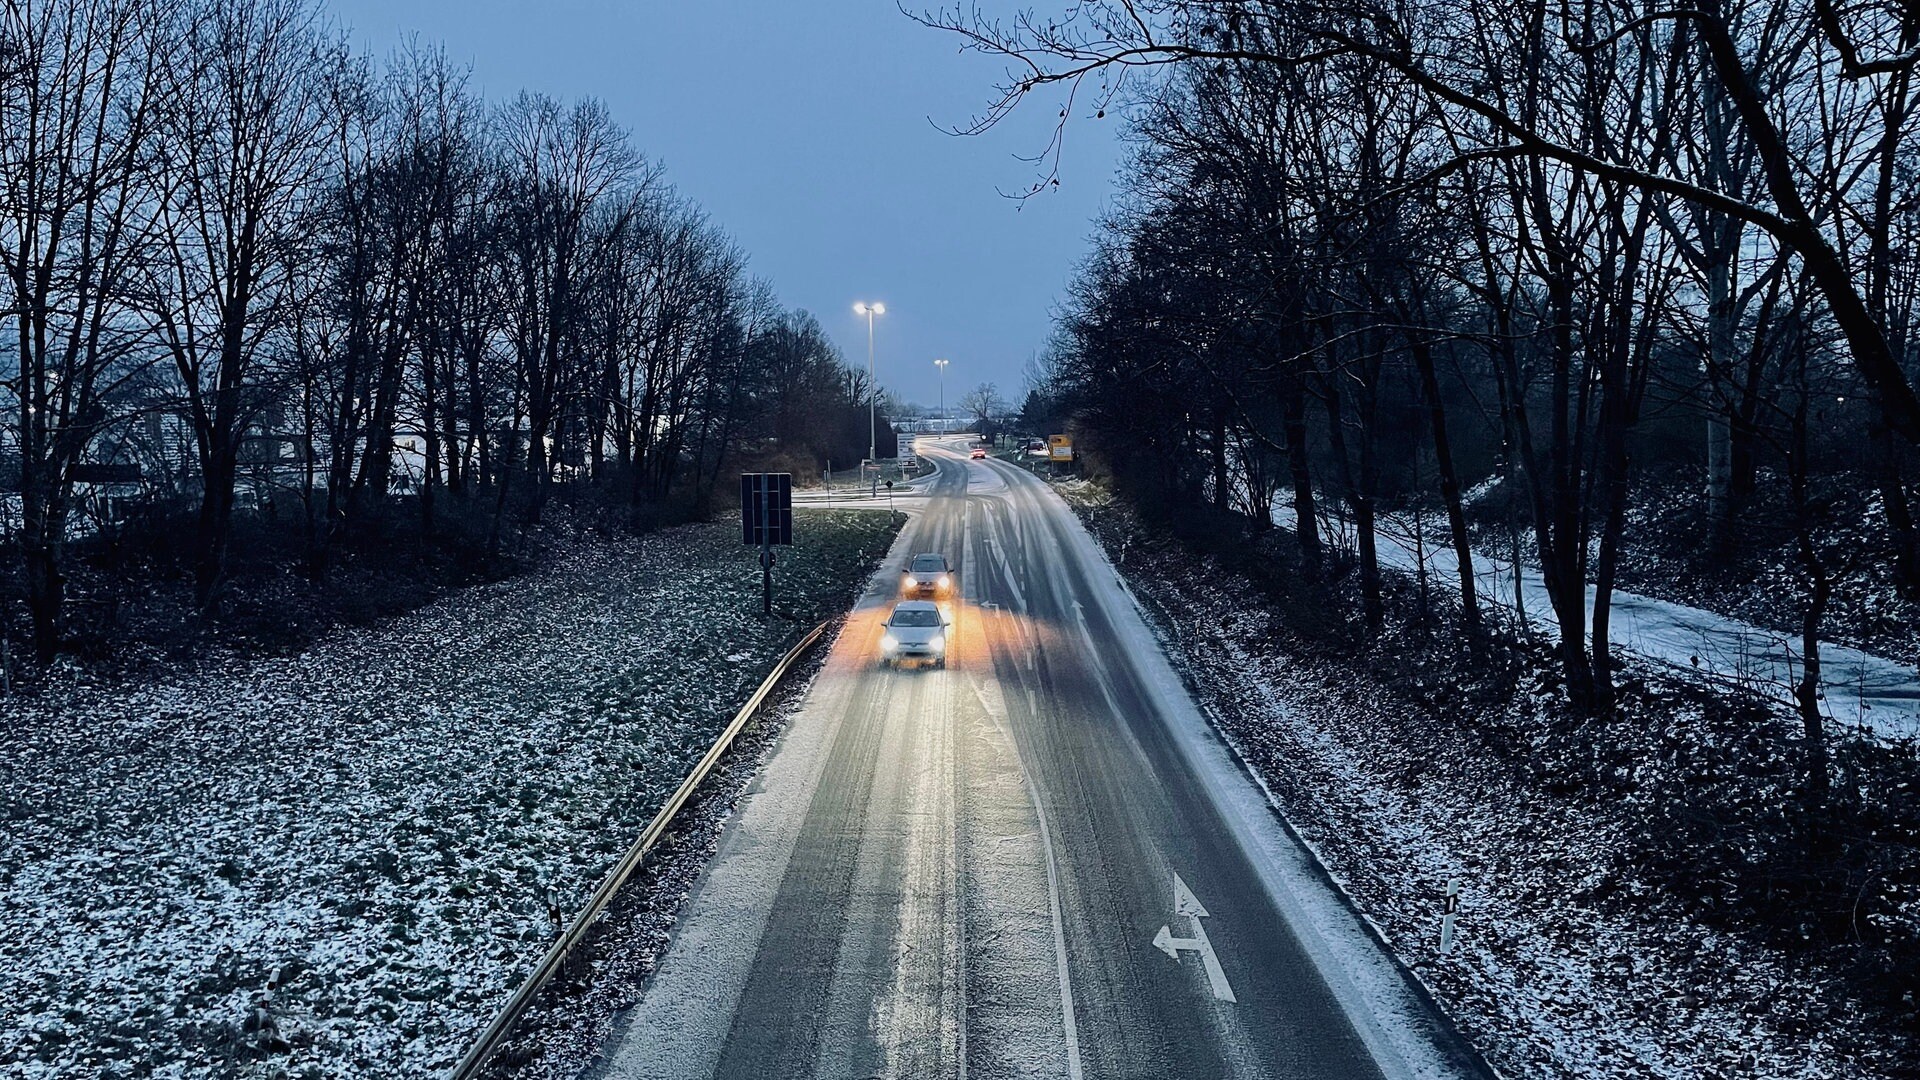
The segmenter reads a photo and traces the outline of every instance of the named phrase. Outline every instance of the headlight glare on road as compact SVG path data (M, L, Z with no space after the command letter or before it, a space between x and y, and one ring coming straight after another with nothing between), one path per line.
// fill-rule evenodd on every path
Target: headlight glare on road
M884 651L890 652L896 650L899 644L898 640L889 633L883 635L881 642L881 646Z

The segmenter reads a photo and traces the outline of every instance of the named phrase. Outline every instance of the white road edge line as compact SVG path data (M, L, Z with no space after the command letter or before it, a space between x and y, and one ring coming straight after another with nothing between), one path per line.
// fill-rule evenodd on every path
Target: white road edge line
M964 862L962 836L963 797L958 793L960 786L959 737L956 729L954 680L960 675L948 665L940 670L940 686L945 724L951 744L955 764L947 797L952 801L951 832L955 889L964 889ZM959 1016L956 1025L956 1060L958 1080L968 1080L967 1019L969 1014L966 921L963 902L955 911L956 967L957 971L955 988L959 1007Z

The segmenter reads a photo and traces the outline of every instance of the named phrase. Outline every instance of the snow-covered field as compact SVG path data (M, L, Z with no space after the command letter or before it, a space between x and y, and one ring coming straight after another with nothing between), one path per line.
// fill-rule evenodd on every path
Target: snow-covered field
M841 610L891 533L886 515L843 512L799 515L798 546L781 554L778 594L790 620L759 617L757 564L727 526L699 526L575 548L531 576L468 590L379 628L339 630L302 654L129 685L68 684L0 705L0 768L5 824L0 856L0 1072L9 1077L425 1077L451 1064L776 658L806 626Z

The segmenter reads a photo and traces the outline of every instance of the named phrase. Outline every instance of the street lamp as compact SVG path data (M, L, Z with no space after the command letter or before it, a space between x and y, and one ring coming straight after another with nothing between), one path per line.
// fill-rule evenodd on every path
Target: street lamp
M855 302L854 307L856 314L865 316L868 322L869 332L869 401L870 441L868 461L877 467L877 423L875 417L875 399L877 387L874 370L874 317L885 314L885 306L881 303L873 303Z
M939 370L940 380L940 413L942 425L941 435L946 433L944 402L944 372L949 363L948 359L940 358L933 361Z

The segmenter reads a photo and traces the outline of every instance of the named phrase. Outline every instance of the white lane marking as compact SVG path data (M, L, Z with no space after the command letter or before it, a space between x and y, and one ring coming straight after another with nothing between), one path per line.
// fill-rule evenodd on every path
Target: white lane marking
M1000 572L1002 581L1012 595L1013 603L1008 606L1022 613L1026 612L1027 604L1024 592L1014 574L1006 553L1007 545L999 536L1006 523L996 520L997 514L983 504L982 511L982 530L984 534L978 541L992 557ZM1015 544L1021 543L1017 518L1012 524Z
M954 883L961 886L964 874L962 806L958 792L960 778L959 743L956 730L955 673L943 664L939 686L943 718L954 756L948 795L953 809L950 817ZM953 915L956 952L954 963L957 976L955 986L959 1009L956 1027L956 1061L959 1080L968 1080L967 1019L969 1015L967 958L969 945L966 935L966 919L962 908L956 904ZM965 497L961 501L959 551L965 553L968 528ZM957 646L960 637L956 613L953 637Z
M1000 724L1018 763L1036 816L1047 869L1050 910L1065 1037L1069 1080L1083 1080L1083 1074L1061 907L1058 869L1047 816L1030 771L1026 766L1006 713L1004 702L990 703L981 683L975 681L974 690L982 708Z
M1169 926L1163 925L1151 943L1177 962L1181 951L1193 951L1200 954L1214 998L1229 1002L1237 1002L1217 955L1205 931L1202 920L1210 914L1176 871L1173 875L1175 915L1189 918L1193 933L1191 937L1175 938Z
M1022 770L1036 814L1047 865L1050 906L1068 1059L1069 1080L1082 1080L1082 1069L1073 997L1071 987L1060 900L1059 875L1047 817L1031 776L1023 766Z

